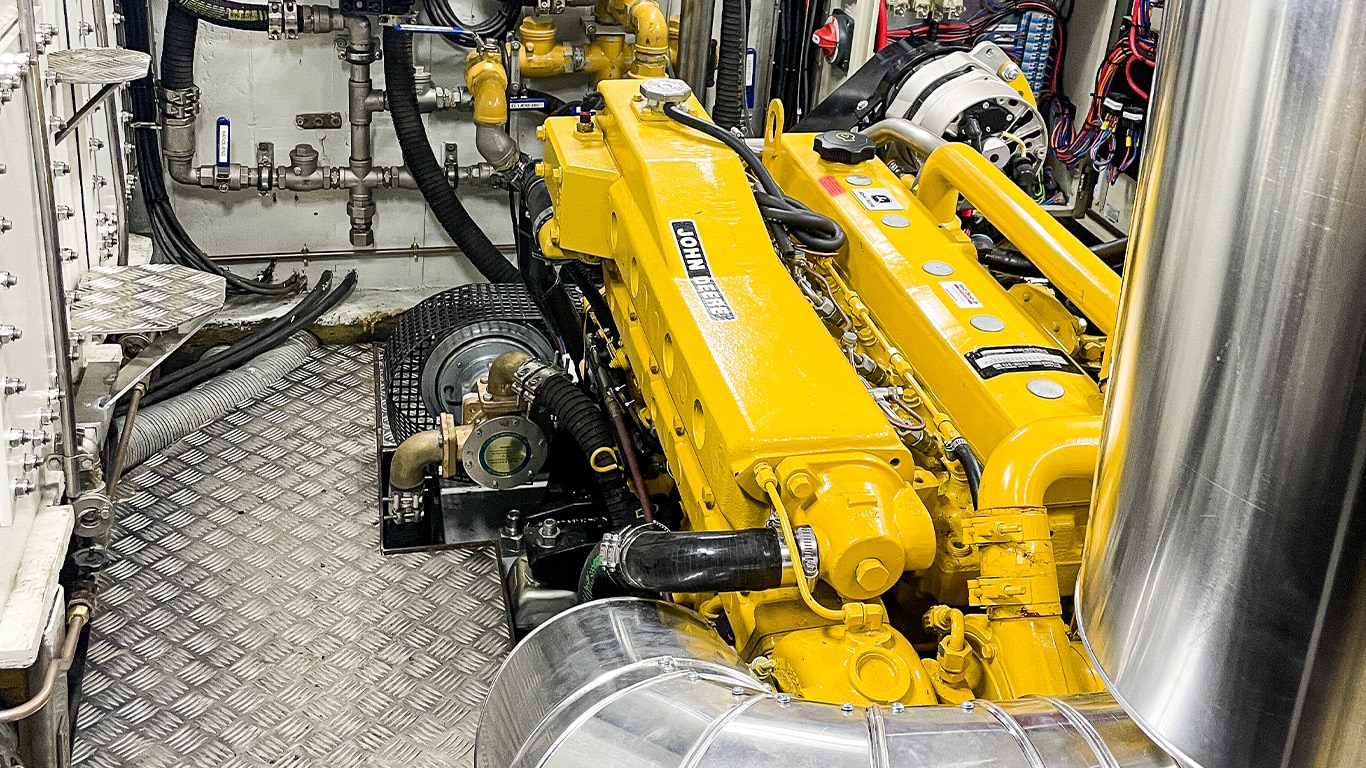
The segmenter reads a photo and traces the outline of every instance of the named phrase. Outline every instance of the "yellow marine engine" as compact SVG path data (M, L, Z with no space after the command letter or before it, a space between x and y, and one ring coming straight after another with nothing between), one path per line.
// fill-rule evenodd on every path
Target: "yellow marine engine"
M1103 765L1167 765L1115 706L1068 624L1099 440L1106 345L1117 315L1118 276L975 150L926 135L907 121L887 120L863 132L782 133L781 104L772 104L763 141L747 142L713 125L681 80L603 80L597 108L544 122L544 157L524 190L523 232L546 281L576 284L587 336L580 376L606 393L607 411L639 436L592 464L600 470L625 469L640 505L637 518L594 545L579 580L578 605L538 629L514 651L492 691L478 752L485 765L640 765L703 765L674 757L709 755L710 737L687 737L694 726L715 736L772 707L801 706L815 720L768 725L794 738L831 717L857 720L852 751L887 749L885 713L949 712L1013 745L983 755L1041 754L1031 739L1010 740L1026 714L1067 749L1091 748ZM983 266L958 214L973 207L1048 278L1005 287ZM517 352L489 375L530 396L540 364ZM880 143L921 158L919 177L899 177L877 156ZM835 765L814 741L799 765ZM633 721L654 706L655 731ZM698 681L716 683L720 694L695 695ZM647 760L641 750L662 750L673 757ZM730 765L769 764L731 757Z

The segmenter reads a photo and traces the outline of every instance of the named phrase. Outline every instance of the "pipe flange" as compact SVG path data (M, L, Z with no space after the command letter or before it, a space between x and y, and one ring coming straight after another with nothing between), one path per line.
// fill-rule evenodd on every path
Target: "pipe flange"
M468 476L481 486L497 490L509 489L530 482L544 464L548 454L548 441L541 429L529 419L516 415L507 415L488 420L474 427L464 444L461 453L461 464Z

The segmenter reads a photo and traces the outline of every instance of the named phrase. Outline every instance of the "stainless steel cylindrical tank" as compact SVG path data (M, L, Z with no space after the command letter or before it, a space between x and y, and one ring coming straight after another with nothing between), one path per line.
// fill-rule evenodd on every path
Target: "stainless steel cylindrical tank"
M1204 768L1366 765L1366 527L1362 512L1366 382L1366 0L1170 0L1137 210L1077 616L1085 641L1114 694L1151 736L1190 763Z

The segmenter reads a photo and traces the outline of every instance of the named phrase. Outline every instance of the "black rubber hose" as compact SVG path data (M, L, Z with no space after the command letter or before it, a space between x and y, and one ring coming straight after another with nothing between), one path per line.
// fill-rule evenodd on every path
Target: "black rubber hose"
M1108 264L1112 264L1118 261L1123 261L1126 256L1129 242L1129 238L1125 236L1109 242L1099 244L1091 247L1092 252Z
M733 150L759 182L762 191L756 194L756 201L766 220L780 224L799 242L811 250L823 253L835 253L846 243L845 231L832 219L812 211L799 201L786 196L766 168L744 141L717 125L680 110L674 104L664 104L663 110L667 116L724 144Z
M518 270L509 263L469 215L447 180L444 168L438 163L431 147L418 105L410 36L391 27L385 27L383 33L385 86L392 120L406 166L416 182L424 198L442 227L480 273L488 280L495 283L518 282Z
M195 15L174 2L167 7L163 37L160 74L162 87L168 90L182 90L194 87L194 71L193 67L197 38L198 20Z
M992 248L978 252L979 261L989 268L1016 275L1034 277L1042 275L1041 271L1027 258L1018 252L996 248Z
M566 272L584 295L598 324L614 343L621 338L613 315L595 280L598 276L593 274L593 268L582 262L572 261L564 264L561 268L562 272Z
M229 0L172 0L172 4L176 5L198 18L217 26L252 31L267 31L268 14L266 6L233 2Z
M325 300L331 287L332 273L328 271L323 273L314 288L289 311L258 328L254 333L220 353L179 369L153 382L149 387L149 394L191 377L202 379L208 378L241 362L247 361L267 348L265 342L274 337L300 317L311 316Z
M602 561L600 544L591 552L582 574L578 591L579 599L585 601L622 594L760 591L782 587L784 572L781 534L770 527L729 531L694 531L680 532L641 527L621 532L616 566L609 569Z
M612 528L622 528L638 524L643 519L635 497L627 485L626 477L616 457L614 429L610 421L592 398L575 384L564 371L542 362L538 365L521 367L517 374L531 401L531 417L550 433L555 427L564 429L588 458L604 501L606 515ZM603 459L607 456L612 457L610 462Z
M324 314L340 304L350 293L356 283L356 273L352 270L340 284L306 312L292 313L290 321L266 335L253 336L249 344L234 345L234 349L212 357L192 375L178 376L164 382L158 382L158 386L144 395L141 405L146 406L159 402L182 393L226 370L240 366L246 360L277 345L283 340L312 325Z
M964 471L972 500L975 508L977 506L982 474L982 465L964 438L959 437L950 442L947 446L951 455L959 461Z
M519 271L530 295L572 359L579 361L584 359L584 319L578 303L570 297L565 285L555 270L541 254L535 233L551 212L551 202L544 178L528 174L521 188L510 194Z
M748 32L746 0L723 0L719 44L715 94L712 117L716 124L726 129L734 128L742 125L744 118L745 90L745 62Z

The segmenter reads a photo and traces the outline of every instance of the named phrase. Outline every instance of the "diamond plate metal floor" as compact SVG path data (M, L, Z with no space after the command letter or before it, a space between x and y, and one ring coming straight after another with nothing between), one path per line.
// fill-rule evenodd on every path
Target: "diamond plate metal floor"
M306 768L470 766L479 707L509 642L492 551L451 551L384 557L378 553L375 495L373 386L368 348L324 347L266 396L179 442L126 477L104 604L94 624L74 758L79 766Z

